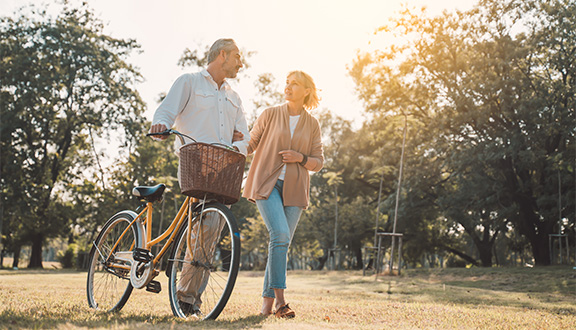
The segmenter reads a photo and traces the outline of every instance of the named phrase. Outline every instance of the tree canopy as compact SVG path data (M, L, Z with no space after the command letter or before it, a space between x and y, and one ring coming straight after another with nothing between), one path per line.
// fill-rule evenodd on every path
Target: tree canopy
M418 207L433 210L429 214L463 229L474 242L484 265L491 265L493 244L498 235L510 225L530 242L536 265L550 265L549 235L569 229L558 220L568 218L573 228L574 216L558 207L558 199L574 208L574 188L568 182L574 182L575 90L576 68L573 55L576 51L575 16L576 4L572 1L539 1L483 0L471 11L448 13L430 19L424 12L404 11L401 17L380 28L380 33L394 34L401 41L371 54L361 54L350 69L357 84L359 94L377 121L385 121L394 115L405 114L410 117L411 137L404 211L405 220L419 222L410 215L419 214Z
M93 145L96 137L108 135L113 130L123 133L125 145L134 142L132 138L142 123L143 103L134 87L141 78L138 70L125 61L128 55L139 48L135 41L116 39L102 33L103 25L85 4L78 8L71 8L65 2L59 16L50 17L44 9L29 7L22 8L16 18L4 17L0 19L0 71L1 151L1 172L3 219L11 229L10 238L15 244L33 243L30 267L41 267L41 248L44 240L70 230L71 216L63 214L69 206L66 186L81 181L87 169L95 171Z
M359 52L348 68L363 106L365 121L357 128L328 109L313 110L321 125L325 156L324 168L311 178L310 206L303 214L291 246L289 266L321 270L335 250L340 251L341 267L362 268L366 259L363 248L373 246L375 231L392 232L395 218L399 219L396 231L404 234L404 261L412 266L445 264L489 266L533 259L537 265L551 265L550 234L568 235L573 245L576 229L576 2L569 0L480 0L473 9L430 16L425 10L407 8L378 28L376 35L386 41L385 47L369 52ZM149 126L141 117L144 106L134 86L143 77L126 59L140 48L134 40L119 40L104 34L102 24L85 4L75 9L64 3L64 10L55 18L38 9L22 9L15 18L0 19L0 171L2 244L17 252L22 245L33 244L30 266L39 267L42 243L59 235L86 245L112 213L135 206L129 192L133 186L166 183L171 188L154 218L174 216L181 200L176 181L177 160L171 148L143 137ZM244 200L232 206L242 232L244 270L265 267L267 231L254 205ZM258 109L283 101L273 75L261 73L253 85L260 93L251 103ZM121 137L120 149L126 150L112 167L103 167L93 141L111 136ZM186 48L178 64L184 67L203 67L207 47ZM401 189L397 189L404 126L407 130ZM156 221L154 231L163 229L162 221ZM396 198L400 205L395 215ZM109 149L106 156L117 154Z

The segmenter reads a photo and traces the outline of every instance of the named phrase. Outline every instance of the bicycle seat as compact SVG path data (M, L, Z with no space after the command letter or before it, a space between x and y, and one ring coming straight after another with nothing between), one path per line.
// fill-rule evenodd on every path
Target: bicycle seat
M133 189L132 194L138 197L142 200L145 200L149 202L161 201L162 199L163 193L166 188L166 184L159 184L155 186L138 186Z

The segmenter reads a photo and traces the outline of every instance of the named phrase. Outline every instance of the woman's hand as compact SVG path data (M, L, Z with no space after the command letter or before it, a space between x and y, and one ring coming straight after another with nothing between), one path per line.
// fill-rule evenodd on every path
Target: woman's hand
M243 133L239 131L235 130L234 129L233 135L232 142L242 141L244 137Z
M304 158L302 154L293 150L284 150L279 152L280 157L281 156L284 163L297 163L302 162Z

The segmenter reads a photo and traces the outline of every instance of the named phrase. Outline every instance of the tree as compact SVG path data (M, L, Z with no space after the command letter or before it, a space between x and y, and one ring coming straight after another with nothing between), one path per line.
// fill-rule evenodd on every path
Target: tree
M573 1L531 1L485 0L469 11L443 14L429 19L424 13L405 10L400 18L379 30L383 33L397 33L402 40L382 51L360 55L350 70L356 81L360 97L366 102L368 111L382 117L387 113L405 113L411 117L419 136L412 144L407 167L427 161L434 177L424 173L407 172L407 191L420 191L419 196L429 196L428 207L436 207L441 217L458 223L475 243L484 265L491 265L492 247L499 232L509 223L530 241L535 262L539 265L549 265L548 235L558 231L558 206L550 201L568 200L574 193L573 187L563 190L563 196L557 196L559 181L551 179L559 172L565 176L564 182L574 181L574 168L567 164L569 159L574 159L575 101L573 54L576 50L574 16L576 5ZM414 181L425 176L428 188Z
M137 70L126 62L127 55L140 48L135 41L116 39L103 34L103 25L85 3L74 9L65 1L58 17L50 17L45 10L32 7L22 9L16 13L16 18L4 17L0 19L0 65L1 155L1 178L4 213L3 218L11 223L18 222L23 224L18 236L33 245L29 267L42 267L41 256L43 242L48 238L68 233L71 216L61 212L69 197L64 182L79 180L94 161L92 147L94 137L106 137L114 130L124 137L124 146L129 145L134 134L142 124L143 103L133 86L141 77Z
M273 75L269 73L265 73L258 75L258 79L253 83L257 91L258 99L252 101L256 109L264 108L272 106L284 102L284 94L280 90L276 83Z
M321 110L313 114L319 119L322 130L322 138L324 150L324 167L320 172L313 175L311 179L310 208L304 213L299 229L296 233L294 240L298 245L321 250L323 255L316 253L308 253L317 257L317 263L312 266L316 269L322 269L329 256L330 250L334 248L335 236L338 235L336 247L345 253L349 252L353 257L349 264L356 268L363 267L362 252L362 247L374 239L374 213L371 208L376 209L376 205L380 175L374 175L375 171L381 170L370 156L373 151L373 146L367 141L372 137L365 135L366 131L354 132L351 127L351 123L327 110ZM338 210L338 223L335 222L337 208Z

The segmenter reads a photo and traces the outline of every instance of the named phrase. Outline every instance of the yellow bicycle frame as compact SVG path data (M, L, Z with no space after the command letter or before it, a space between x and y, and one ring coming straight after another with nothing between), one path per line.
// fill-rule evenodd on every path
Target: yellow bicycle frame
M115 251L119 243L133 225L138 220L145 222L145 241L143 245L149 252L153 246L163 241L166 237L170 236L167 242L153 260L154 267L172 244L176 235L184 222L185 217L191 210L192 205L198 202L198 199L191 197L187 197L180 209L168 228L159 236L153 239L152 238L152 226L153 202L147 202L146 206L123 232L117 240L111 251ZM190 231L192 218L188 217L188 227ZM115 265L119 268L131 269L129 267ZM135 242L132 242L130 250L134 249ZM188 238L187 240L188 248L191 242Z

